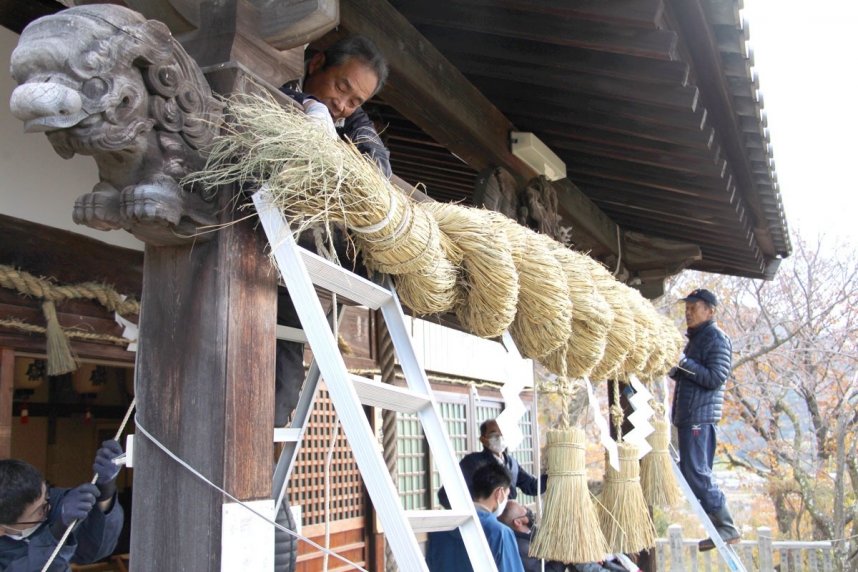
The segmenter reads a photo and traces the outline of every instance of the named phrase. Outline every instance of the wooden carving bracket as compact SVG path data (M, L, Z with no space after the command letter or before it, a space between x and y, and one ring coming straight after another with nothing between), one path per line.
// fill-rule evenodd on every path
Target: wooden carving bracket
M216 223L214 195L202 189L180 187L181 178L204 165L202 151L217 131L222 112L199 68L172 36L165 25L117 5L78 6L34 21L25 29L11 58L11 72L18 85L9 102L14 115L23 122L26 132L44 132L57 153L67 159L76 154L92 156L99 170L99 181L90 192L78 198L73 209L74 222L102 230L125 229L146 242L155 245L179 244L195 239L198 227Z

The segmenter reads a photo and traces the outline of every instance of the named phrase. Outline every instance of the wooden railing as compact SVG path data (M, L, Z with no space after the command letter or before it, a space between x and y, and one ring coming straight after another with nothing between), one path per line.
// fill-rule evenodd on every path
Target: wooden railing
M754 571L767 572L834 572L832 546L830 541L773 541L770 527L759 527L757 531L757 540L744 540L733 546L748 572ZM680 525L670 525L668 529L668 538L657 539L658 572L723 572L728 570L727 565L716 550L700 553L697 548L698 540L684 539Z

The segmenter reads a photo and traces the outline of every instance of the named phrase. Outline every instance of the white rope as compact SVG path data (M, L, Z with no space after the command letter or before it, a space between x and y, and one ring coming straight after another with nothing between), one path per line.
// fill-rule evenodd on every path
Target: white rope
M63 535L41 571L46 572L54 561L70 535L78 523L78 519L74 519L66 529ZM113 439L118 441L128 422L132 413L136 406L136 398L131 402L119 427ZM98 477L97 473L92 479L90 483L95 485Z
M325 547L330 549L330 521L329 517L330 507L331 488L330 469L335 448L339 435L339 430L340 426L339 421L336 421L326 458L325 471L324 480L325 478L325 498L324 502L325 522ZM328 553L323 556L323 570L328 570Z
M211 481L187 463L154 437L140 424L139 420L135 417L136 429L152 443L171 458L198 478L221 493L228 498L246 509L256 516L285 533L297 539L305 542L315 548L338 559L357 570L361 572L369 572L357 564L334 552L323 547L309 539L291 530L268 518L229 493Z
M389 224L393 217L395 210L398 205L397 192L389 192L390 200L390 204L388 212L382 220L372 225L361 227L353 226L349 227L351 231L361 234L371 234L379 231Z

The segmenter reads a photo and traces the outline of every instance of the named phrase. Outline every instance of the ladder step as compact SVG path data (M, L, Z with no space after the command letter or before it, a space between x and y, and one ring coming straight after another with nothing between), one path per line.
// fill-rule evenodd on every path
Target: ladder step
M404 413L416 413L432 403L428 396L422 395L411 390L380 382L356 375L351 375L353 384L362 404L373 406Z
M280 428L275 426L273 433L274 437L273 442L291 442L296 443L301 439L302 433L302 428L298 427L293 428L289 427Z
M285 340L293 342L307 343L307 337L303 330L298 328L281 325L276 325L276 339Z
M449 510L407 510L405 513L415 533L451 530L460 526L471 518L471 514Z
M313 283L317 286L342 296L349 300L376 310L393 296L390 291L335 264L301 247L297 247Z

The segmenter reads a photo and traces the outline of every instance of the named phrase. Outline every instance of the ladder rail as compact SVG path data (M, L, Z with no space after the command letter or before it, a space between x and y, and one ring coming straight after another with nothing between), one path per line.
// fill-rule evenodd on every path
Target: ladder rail
M497 569L462 473L438 405L419 357L416 353L405 325L405 319L398 298L389 278L385 281L392 294L392 299L384 303L380 308L388 328L404 376L410 389L424 393L430 397L432 405L418 412L425 436L453 511L470 513L473 517L459 527L472 566L476 572L496 572Z
M738 555L732 548L724 542L711 520L708 516L684 477L674 457L671 455L672 467L679 485L700 522L713 541L716 548L729 569L733 572L747 572L745 567Z
M440 410L406 329L401 307L392 287L384 288L318 258L298 246L284 217L273 205L264 187L252 196L261 222L271 245L275 261L282 275L289 278L290 295L321 374L325 378L328 392L380 521L401 570L422 572L428 570L414 530L439 529L445 525L460 531L475 572L496 572L496 566L448 438ZM427 511L422 514L406 513L385 463L376 437L364 412L357 389L384 406L398 406L398 399L409 402L404 405L416 409L431 449L435 454L442 476L460 509L449 514ZM400 387L390 391L391 397L383 395L383 390L364 380L355 384L324 315L314 284L374 308L380 308L394 339L394 345L409 384L409 396ZM312 401L309 390L305 402L301 404L301 416L304 422ZM279 476L288 476L292 463L290 458L280 467ZM284 481L277 496L282 500ZM308 264L314 273L311 280Z

